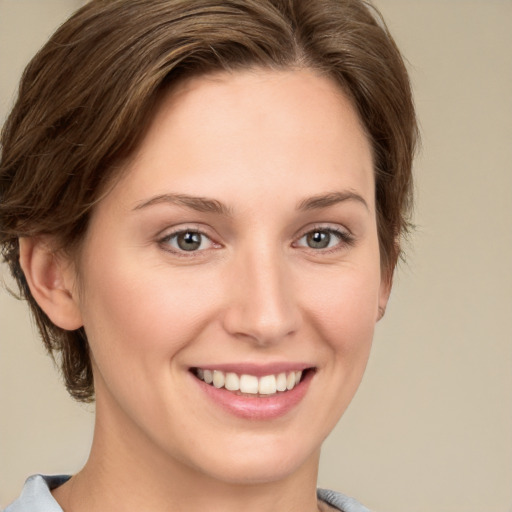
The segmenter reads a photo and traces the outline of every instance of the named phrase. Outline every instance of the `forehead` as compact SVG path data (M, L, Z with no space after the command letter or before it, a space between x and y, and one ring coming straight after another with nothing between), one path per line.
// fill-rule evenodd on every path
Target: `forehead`
M164 97L136 153L128 166L123 183L133 197L176 191L182 193L215 197L220 194L234 197L249 189L253 197L269 194L269 188L287 190L292 183L306 195L331 191L338 188L355 189L367 196L371 205L374 185L371 148L358 116L349 100L333 81L310 70L273 71L269 70L248 70L230 73L224 72L190 79L180 84Z

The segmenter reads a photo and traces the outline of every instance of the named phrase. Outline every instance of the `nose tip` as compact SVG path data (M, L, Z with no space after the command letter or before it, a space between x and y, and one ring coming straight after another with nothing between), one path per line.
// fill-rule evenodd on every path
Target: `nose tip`
M293 288L293 283L288 271L283 264L271 257L268 261L247 261L239 269L241 274L231 276L236 279L229 293L229 304L224 317L224 327L231 335L249 340L261 346L274 344L292 335L298 330L300 323L300 311Z

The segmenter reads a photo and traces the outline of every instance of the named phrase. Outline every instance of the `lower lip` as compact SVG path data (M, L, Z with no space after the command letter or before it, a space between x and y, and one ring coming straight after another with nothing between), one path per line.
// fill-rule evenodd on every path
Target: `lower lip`
M299 384L295 386L292 390L284 392L279 392L275 394L266 396L248 396L238 395L223 388L217 388L193 376L192 377L198 384L200 388L207 396L212 401L231 414L244 419L257 420L266 420L275 419L284 416L300 402L304 397L315 372L310 370L306 372Z

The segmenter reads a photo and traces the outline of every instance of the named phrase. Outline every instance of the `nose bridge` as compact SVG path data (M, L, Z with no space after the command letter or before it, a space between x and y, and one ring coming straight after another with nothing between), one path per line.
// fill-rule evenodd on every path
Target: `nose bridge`
M274 343L291 334L297 329L300 321L299 309L293 289L291 271L286 262L286 257L277 248L260 246L257 251L247 251L240 254L232 276L233 280L231 288L230 301L226 317L226 328L233 334L250 338L260 344L269 344Z

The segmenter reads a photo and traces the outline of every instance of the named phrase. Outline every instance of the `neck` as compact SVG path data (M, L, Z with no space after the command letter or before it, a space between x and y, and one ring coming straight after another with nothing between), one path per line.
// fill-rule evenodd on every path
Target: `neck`
M136 425L124 426L124 430L105 428L97 419L91 454L84 468L68 482L53 492L55 498L66 512L93 512L107 510L126 512L141 510L151 510L157 512L184 510L188 512L240 512L310 512L317 511L316 484L318 470L319 450L311 455L305 462L292 473L263 481L236 482L219 479L168 455L163 453L138 431Z

